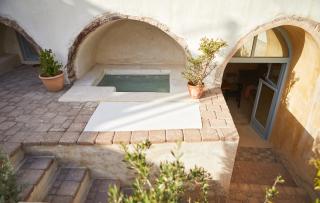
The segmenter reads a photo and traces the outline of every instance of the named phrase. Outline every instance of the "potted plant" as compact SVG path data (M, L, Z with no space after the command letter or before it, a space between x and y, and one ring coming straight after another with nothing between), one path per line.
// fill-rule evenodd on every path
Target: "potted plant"
M39 77L48 90L54 92L59 91L63 89L64 83L64 75L62 69L61 71L62 64L57 61L51 49L44 49L46 50L40 52L40 72Z
M226 41L220 40L210 39L205 37L201 39L200 44L199 51L202 53L196 57L188 57L187 64L184 71L182 73L184 77L188 80L188 90L191 97L195 99L199 99L203 95L204 89L204 80L211 72L217 65L211 63L215 59L215 54L222 48L227 46Z

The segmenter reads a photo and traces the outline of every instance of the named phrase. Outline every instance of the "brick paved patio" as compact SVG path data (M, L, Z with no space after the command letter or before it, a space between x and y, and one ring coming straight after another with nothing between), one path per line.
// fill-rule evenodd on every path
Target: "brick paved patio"
M126 143L136 143L147 138L154 143L182 141L191 142L229 140L238 140L238 135L226 104L220 90L216 89L208 93L201 101L200 106L203 128L201 129L191 129L171 130L123 132L82 132L91 115L92 115L98 104L97 102L58 102L59 97L69 88L67 86L64 91L56 93L47 92L38 78L36 68L26 65L19 67L12 71L0 76L0 142L16 142L31 145L35 145L42 144L46 145L59 144L117 144L121 142Z

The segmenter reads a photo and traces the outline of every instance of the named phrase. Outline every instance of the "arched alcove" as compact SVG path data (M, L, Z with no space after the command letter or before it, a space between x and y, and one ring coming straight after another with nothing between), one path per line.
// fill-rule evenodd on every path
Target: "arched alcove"
M149 18L125 16L121 15L112 16L107 15L96 19L85 28L77 37L69 51L68 62L67 66L69 79L73 80L81 77L96 64L113 65L130 65L126 67L138 65L156 65L160 66L171 65L183 66L185 64L186 56L188 52L185 44L182 39L173 34L163 25Z
M7 19L9 18L0 17L0 64L1 68L0 73L4 73L21 64L21 63L26 64L34 64L38 63L38 54L41 49L39 45L37 45L31 37L25 32L21 26L13 20Z

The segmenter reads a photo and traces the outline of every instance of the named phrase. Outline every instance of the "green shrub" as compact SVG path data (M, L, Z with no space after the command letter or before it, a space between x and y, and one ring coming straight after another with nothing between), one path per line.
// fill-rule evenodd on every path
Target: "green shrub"
M11 165L7 157L0 151L0 203L13 203L18 202L19 189L18 189L15 176Z
M278 175L280 176L277 176L275 180L273 185L269 188L266 189L266 192L265 199L264 203L272 203L274 198L279 194L279 192L277 188L277 185L280 183L284 183L285 181L282 177L282 176Z
M188 81L190 83L193 85L201 85L203 84L203 80L208 76L215 67L215 65L211 64L215 57L215 54L222 48L227 46L226 42L221 40L209 39L205 37L201 39L200 44L199 50L202 51L200 55L196 57L189 57L188 60L186 67L182 74Z
M124 145L121 145L125 153L124 161L128 164L129 168L135 171L137 175L132 185L133 191L133 195L128 197L122 194L116 186L110 188L108 195L111 203L172 203L179 202L183 200L189 202L208 202L207 197L208 189L209 187L208 182L210 179L210 174L200 167L196 167L186 172L184 165L180 160L182 155L179 151L180 145L176 149L170 152L176 160L172 162L167 161L160 163L159 173L155 180L151 182L150 175L152 165L147 162L145 151L151 147L151 142L146 141L146 142L132 146L135 148L131 152L128 147ZM197 194L191 193L198 190Z
M313 164L316 169L316 174L314 180L314 190L316 191L320 191L320 159L313 159L312 161L311 159L311 164ZM320 199L318 197L315 201L316 203L320 203Z
M62 64L55 60L55 57L51 49L45 49L45 50L40 52L40 75L43 77L50 77L58 75L62 72L61 70Z

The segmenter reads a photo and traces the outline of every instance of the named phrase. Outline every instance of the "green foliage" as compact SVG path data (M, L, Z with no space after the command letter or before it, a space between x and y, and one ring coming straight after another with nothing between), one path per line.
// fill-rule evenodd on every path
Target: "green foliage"
M125 153L124 160L129 166L129 168L134 170L137 175L132 185L133 189L133 195L128 197L122 194L117 187L111 187L108 194L111 203L170 203L179 202L183 200L190 202L208 202L207 198L208 188L209 188L208 181L211 179L210 174L200 167L196 167L187 172L181 160L182 155L179 151L180 145L178 144L177 148L170 152L176 160L172 162L167 161L160 163L158 178L157 176L154 181L151 181L150 174L152 165L146 161L146 152L151 146L151 142L147 141L140 144L134 145L132 152L126 145L121 145ZM196 191L199 190L199 194L193 194L189 191Z
M277 176L273 185L272 186L272 187L266 189L266 192L265 199L264 203L272 203L273 200L279 193L278 189L276 188L277 184L282 183L286 182L285 181L282 177L282 176L278 175L280 176Z
M320 191L320 159L314 159L310 161L311 163L312 164L313 164L316 169L316 175L314 179L314 190L316 191ZM320 203L320 199L318 197L315 201L316 203Z
M7 157L0 151L0 203L13 203L18 202L19 189L18 188L16 183L16 179L11 165Z
M212 64L211 64L215 57L215 54L222 48L227 46L227 42L220 40L210 39L205 37L201 39L200 44L199 51L201 51L200 55L196 57L190 57L188 58L188 62L185 69L182 73L183 76L193 85L201 85L203 84L203 80L207 77L216 66Z
M55 57L51 49L45 49L45 50L40 52L40 75L44 77L50 77L58 75L62 72L61 71L62 64L55 60Z

